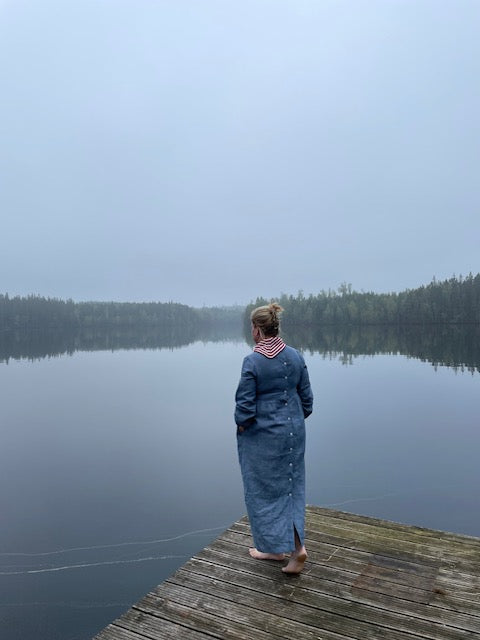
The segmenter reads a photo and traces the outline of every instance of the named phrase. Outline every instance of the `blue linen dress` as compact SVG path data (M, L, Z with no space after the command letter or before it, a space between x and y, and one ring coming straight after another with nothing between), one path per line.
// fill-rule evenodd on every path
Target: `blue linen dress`
M312 413L313 396L307 369L302 355L292 347L286 346L279 354L271 359L257 352L250 353L243 361L241 376L236 393L235 423L245 429L242 433L237 429L238 452L244 488L245 500L255 547L260 551L270 553L290 552L295 549L294 529L296 530L301 543L304 543L305 499L305 467L304 462L305 440L305 418Z

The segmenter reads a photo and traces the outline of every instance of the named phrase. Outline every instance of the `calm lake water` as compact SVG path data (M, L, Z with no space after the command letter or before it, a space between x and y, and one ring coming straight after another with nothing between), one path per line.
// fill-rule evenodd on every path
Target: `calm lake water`
M243 357L250 351L242 337L222 342L199 341L173 348L74 351L54 357L32 359L4 357L0 365L1 412L0 489L0 637L4 640L86 640L115 618L245 512L236 452L233 399ZM479 389L478 335L462 336L457 346L421 339L410 340L412 355L385 335L366 340L342 336L331 337L304 351L315 396L314 414L307 421L307 502L428 527L480 536ZM308 335L297 339L299 345L309 344Z

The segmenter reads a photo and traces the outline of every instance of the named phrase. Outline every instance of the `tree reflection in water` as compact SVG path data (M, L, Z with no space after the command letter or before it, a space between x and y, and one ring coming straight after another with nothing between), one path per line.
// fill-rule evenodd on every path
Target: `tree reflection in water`
M435 367L446 366L461 371L480 372L480 327L475 325L407 325L402 327L384 326L356 327L352 326L326 326L299 328L284 327L282 334L287 343L303 351L322 354L326 358L337 358L345 365L353 364L356 357L366 355L399 354L429 362ZM115 329L95 328L72 331L54 331L38 333L26 333L13 332L0 334L0 362L8 363L9 359L27 359L32 360L72 354L76 351L87 351L129 349L176 349L198 341L209 342L238 342L244 340L251 342L248 327L244 331L243 338L235 324L206 328L196 327L121 328Z

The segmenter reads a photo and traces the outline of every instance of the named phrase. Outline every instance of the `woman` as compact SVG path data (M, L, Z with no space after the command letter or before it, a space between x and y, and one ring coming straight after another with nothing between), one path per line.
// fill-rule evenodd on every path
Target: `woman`
M291 552L289 562L282 570L286 573L299 573L303 568L307 555L304 543L305 495L305 469L304 465L305 433L304 419L312 413L313 396L304 359L298 351L286 345L279 335L279 314L284 310L276 302L254 309L251 314L252 336L256 344L252 353L244 358L240 380L236 393L235 421L237 425L237 441L247 509L255 547L248 550L255 559L284 560L286 553Z

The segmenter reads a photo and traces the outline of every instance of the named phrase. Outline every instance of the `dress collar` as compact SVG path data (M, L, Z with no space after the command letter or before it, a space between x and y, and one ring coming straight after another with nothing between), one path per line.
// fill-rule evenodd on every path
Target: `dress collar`
M279 354L286 346L286 345L280 336L271 337L262 339L261 341L257 343L253 350L256 352L260 353L268 358L273 358Z

